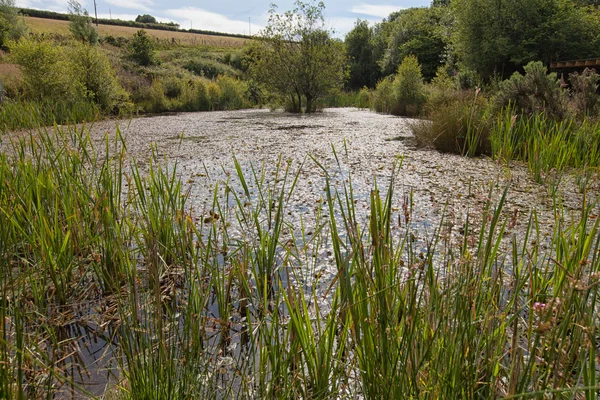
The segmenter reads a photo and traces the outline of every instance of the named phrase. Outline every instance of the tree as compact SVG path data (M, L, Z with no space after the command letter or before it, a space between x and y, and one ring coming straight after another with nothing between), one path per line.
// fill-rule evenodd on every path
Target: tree
M0 48L6 48L8 41L13 40L17 40L25 34L28 29L22 19L18 15L14 0L0 0Z
M367 87L373 88L381 77L381 73L374 50L373 39L373 31L366 20L357 20L353 29L346 35L345 42L345 47L349 60L350 68L349 79L347 86L352 89L359 89L366 86Z
M152 16L147 14L143 14L145 15L138 15L136 19L135 18L135 22L142 23L149 23L156 24L158 23L155 17Z
M80 3L75 0L69 0L68 4L69 14L69 29L74 39L78 40L84 43L88 43L94 45L98 44L99 36L96 27L92 24L92 20L87 11L81 7Z
M487 80L495 74L506 78L530 61L539 60L546 64L554 60L593 57L597 56L600 32L597 16L586 7L582 6L571 0L454 0L452 4L456 19L456 31L451 39L460 61L468 68L474 70Z
M140 65L146 66L154 63L154 43L151 38L147 35L145 30L141 29L136 32L133 36L129 43L128 50L130 58L135 62Z
M346 59L342 42L330 38L330 32L325 29L323 14L324 4L304 3L298 0L295 4L296 8L283 14L277 14L275 5L270 10L269 23L261 35L250 68L251 75L258 81L287 102L289 111L298 112L304 111L308 113L315 111L317 100L341 88L346 78Z
M393 74L404 58L412 54L417 57L422 66L423 75L427 81L435 76L438 67L444 63L444 56L449 40L449 27L451 18L447 7L432 7L430 8L412 8L400 11L392 23L386 50L384 56L380 61L381 69L385 75Z

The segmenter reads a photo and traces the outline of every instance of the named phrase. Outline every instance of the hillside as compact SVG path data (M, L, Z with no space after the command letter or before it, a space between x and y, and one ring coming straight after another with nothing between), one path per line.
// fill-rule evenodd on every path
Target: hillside
M220 47L241 47L250 39L234 37L219 36L178 31L174 31L150 29L146 29L146 32L153 37L164 40L174 40L181 44L200 45L198 44ZM32 17L24 17L26 23L33 33L42 33L46 34L50 33L59 34L69 34L68 25L69 21ZM107 25L99 24L99 32L101 36L109 36L107 35L131 37L139 28L111 25Z

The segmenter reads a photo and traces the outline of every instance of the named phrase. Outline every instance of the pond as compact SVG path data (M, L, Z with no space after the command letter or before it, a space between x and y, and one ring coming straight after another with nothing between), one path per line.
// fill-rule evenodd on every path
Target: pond
M444 214L446 222L458 227L464 224L467 214L474 220L480 215L491 192L495 201L508 186L508 199L503 211L512 217L507 234L521 232L535 208L542 233L551 234L554 220L553 190L567 210L578 211L582 201L582 176L565 176L559 182L545 186L534 181L525 166L518 164L506 165L487 158L469 158L416 148L411 126L416 120L379 114L366 110L345 108L331 109L312 115L300 115L264 110L249 110L155 116L118 122L119 127L126 140L128 155L143 164L151 160L150 147L154 147L159 159L170 165L176 164L183 182L187 184L194 209L202 213L212 206L214 184L235 183L234 155L239 162L246 177L251 176L251 167L264 171L267 177L272 176L281 160L290 164L293 173L302 166L291 204L290 222L298 221L301 213L305 222L314 216L316 206L324 207L325 174L319 163L329 172L333 188L339 190L351 179L355 197L360 200L358 209L366 216L370 190L378 183L381 189L386 189L396 161L401 158L401 168L394 181L395 205L400 209L407 196L412 200L412 222L435 228ZM106 132L115 133L115 121L107 121L94 125L92 135L100 139ZM597 181L587 186L588 198L598 192L599 185Z

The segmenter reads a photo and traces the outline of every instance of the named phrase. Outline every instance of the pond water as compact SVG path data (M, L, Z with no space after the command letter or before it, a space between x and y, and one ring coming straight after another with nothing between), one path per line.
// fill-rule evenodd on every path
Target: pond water
M399 210L408 197L412 202L412 222L425 230L436 227L443 214L448 223L458 228L464 224L467 214L476 222L491 192L495 201L508 186L508 200L503 211L512 217L507 236L513 233L519 235L526 227L529 215L535 208L542 233L551 234L554 220L554 199L549 194L553 187L534 182L525 166L519 164L505 165L486 158L468 158L415 147L411 126L416 120L378 114L365 109L328 109L313 115L296 115L265 110L249 110L156 116L119 122L119 127L126 140L128 154L143 165L151 160L151 145L166 164L176 164L183 181L190 191L191 203L196 212L205 213L212 205L215 183L222 187L227 182L233 186L237 181L233 155L238 159L247 180L252 176L250 168L264 169L267 178L273 176L279 162L290 163L292 173L302 166L297 185L291 200L289 222L293 225L302 216L304 222L310 222L319 206L325 208L325 174L315 160L322 164L329 173L333 188L339 190L351 179L361 216L366 217L370 192L376 181L383 192L387 188L393 167L398 157L402 158L401 168L394 181L395 205ZM566 176L553 188L565 209L575 212L580 208L583 196L578 176ZM96 138L115 131L115 121L107 121L95 125L91 131ZM588 198L594 199L600 187L595 180L588 188Z

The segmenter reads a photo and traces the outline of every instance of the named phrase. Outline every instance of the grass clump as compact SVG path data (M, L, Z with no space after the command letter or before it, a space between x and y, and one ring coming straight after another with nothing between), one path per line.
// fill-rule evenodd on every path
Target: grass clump
M430 120L415 122L411 125L419 146L432 147L440 151L454 153L472 157L484 154L489 154L491 129L493 125L492 111L487 102L478 92L472 93L463 93L457 92L459 99L455 101L446 102L431 110L429 116Z

